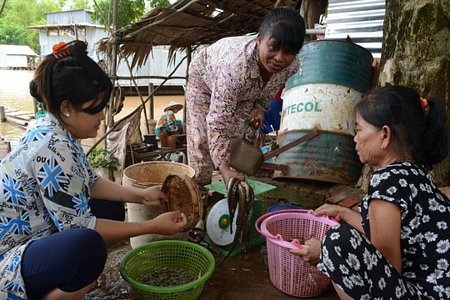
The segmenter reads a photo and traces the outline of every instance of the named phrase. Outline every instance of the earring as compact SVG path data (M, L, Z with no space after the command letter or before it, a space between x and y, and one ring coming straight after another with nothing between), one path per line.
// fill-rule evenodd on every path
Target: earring
M69 118L71 116L69 115L71 114L68 113L64 114L64 115Z

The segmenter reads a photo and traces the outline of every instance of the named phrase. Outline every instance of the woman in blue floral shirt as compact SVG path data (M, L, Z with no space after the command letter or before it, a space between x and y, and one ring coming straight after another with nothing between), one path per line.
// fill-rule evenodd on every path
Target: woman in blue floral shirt
M75 41L68 44L62 43L54 46L54 53L46 57L38 67L30 87L31 94L44 103L47 114L35 124L29 127L12 152L0 162L0 299L81 299L89 290L104 268L107 253L105 244L143 234L154 233L171 235L181 230L186 223L186 217L178 212L165 213L149 221L132 223L98 218L90 212L90 198L105 199L116 202L130 202L157 205L167 197L156 187L141 189L123 187L96 175L81 146L79 139L95 137L104 116L103 110L108 102L112 88L111 81L95 62L87 56L86 43Z
M321 244L315 239L305 242L309 246L292 252L303 256L305 261L314 262L320 257L318 268L330 277L342 299L443 299L450 299L450 202L448 197L437 188L436 184L428 172L432 165L441 161L448 156L448 133L447 116L443 104L438 98L432 97L428 99L420 98L417 92L409 88L398 86L392 86L370 91L356 107L356 150L362 162L372 166L375 170L371 178L368 192L360 206L360 212L335 205L323 205L316 210L314 214L332 216L348 223L330 229Z

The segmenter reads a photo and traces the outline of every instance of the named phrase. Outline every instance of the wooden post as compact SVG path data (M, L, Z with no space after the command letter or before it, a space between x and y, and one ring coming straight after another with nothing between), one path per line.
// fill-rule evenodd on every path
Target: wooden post
M4 106L0 106L0 122L6 122L5 108Z
M113 127L114 125L113 111L115 106L114 99L117 90L115 89L117 77L117 64L118 46L117 42L115 42L112 49L111 60L110 65L108 69L109 76L113 78L112 80L112 84L114 88L109 102L109 106L105 120L107 127ZM118 10L118 0L114 0L113 5L113 14L112 27L112 31L111 35L115 35L117 30ZM105 140L105 148L107 148L106 139Z
M35 98L33 98L33 110L35 118L38 116L36 116L37 114L37 110L38 112L37 106L37 102Z
M189 78L189 69L192 58L192 50L191 46L188 46L186 50L187 52L187 59L186 78L186 86L187 86ZM184 129L186 129L187 115L186 95L186 89L184 89L184 94L185 98L183 115Z
M153 120L154 118L154 94L153 96L154 89L154 85L153 83L149 83L148 90L149 98L150 96L149 105L150 119Z

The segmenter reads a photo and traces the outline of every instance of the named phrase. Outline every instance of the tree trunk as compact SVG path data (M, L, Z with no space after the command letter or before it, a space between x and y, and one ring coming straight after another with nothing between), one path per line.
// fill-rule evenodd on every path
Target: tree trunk
M380 87L389 84L402 85L414 88L424 97L438 96L446 103L448 119L450 119L450 33L450 17L449 0L386 0L386 13L384 25L384 38L381 59L381 69L379 83ZM450 157L448 156L444 161L434 166L433 171L433 176L439 186L450 186Z

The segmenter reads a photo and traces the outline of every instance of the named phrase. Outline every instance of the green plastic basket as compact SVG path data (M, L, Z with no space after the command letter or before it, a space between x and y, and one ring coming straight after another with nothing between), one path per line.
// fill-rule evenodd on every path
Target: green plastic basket
M215 260L212 254L208 250L201 246L191 242L175 240L165 240L148 243L134 249L125 256L120 266L120 273L124 280L132 287L136 299L163 299L167 300L198 299L203 289L205 283L213 274L215 267ZM201 275L193 281L180 285L164 287L147 285L142 282L148 274L156 272L164 268L169 268Z

